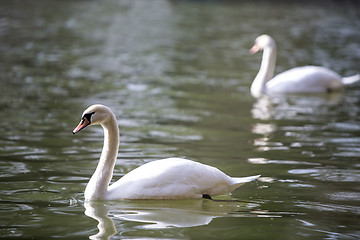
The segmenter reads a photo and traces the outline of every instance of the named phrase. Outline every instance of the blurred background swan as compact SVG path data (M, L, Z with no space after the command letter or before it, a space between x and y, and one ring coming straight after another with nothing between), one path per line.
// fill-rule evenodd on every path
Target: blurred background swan
M331 92L360 80L360 76L359 74L349 77L342 77L338 74L326 68L317 66L306 66L293 68L283 72L273 77L276 63L276 44L272 37L268 35L262 35L256 38L254 46L249 50L253 54L263 49L263 54L260 69L251 86L251 92L252 96L257 97L266 94L268 95L280 93L308 93Z

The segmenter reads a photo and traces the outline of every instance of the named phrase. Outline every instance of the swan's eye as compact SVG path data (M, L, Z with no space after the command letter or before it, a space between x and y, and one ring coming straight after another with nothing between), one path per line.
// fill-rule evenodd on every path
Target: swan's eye
M85 120L86 119L90 124L91 122L92 115L96 112L90 112L92 113L87 113L83 115L82 121L84 122Z

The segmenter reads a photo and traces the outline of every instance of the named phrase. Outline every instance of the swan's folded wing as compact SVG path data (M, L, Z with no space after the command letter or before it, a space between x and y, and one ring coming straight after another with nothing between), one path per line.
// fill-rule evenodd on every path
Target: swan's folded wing
M116 182L109 187L107 200L124 199L174 199L201 198L202 194L217 195L230 193L234 189L243 184L256 178L256 176L244 178L231 178L217 168L213 167L189 160L178 158L169 158L155 161L145 164L132 171Z

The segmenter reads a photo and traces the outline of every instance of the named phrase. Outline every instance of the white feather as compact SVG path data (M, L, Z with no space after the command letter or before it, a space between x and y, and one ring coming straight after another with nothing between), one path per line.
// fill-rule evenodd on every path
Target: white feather
M267 94L270 95L276 93L306 93L327 92L336 90L360 80L360 76L359 74L349 77L342 77L333 71L330 70L323 67L311 66L297 67L283 72L274 77L273 77L275 68L276 58L276 45L274 40L268 35L260 35L255 41L255 45L250 50L251 54L263 49L263 55L260 69L251 86L251 94L255 97L259 97L263 94Z
M118 152L119 133L115 116L108 107L101 105L93 105L84 111L83 116L91 116L91 125L97 124L101 124L104 130L104 144L102 153L98 165L85 190L85 200L110 200L133 199L179 199L202 198L203 194L214 195L218 195L227 194L247 182L257 179L261 175L241 178L231 178L217 168L182 158L169 158L150 162L139 167L130 172L114 183L109 186ZM74 134L84 128L82 119L78 127L75 128Z

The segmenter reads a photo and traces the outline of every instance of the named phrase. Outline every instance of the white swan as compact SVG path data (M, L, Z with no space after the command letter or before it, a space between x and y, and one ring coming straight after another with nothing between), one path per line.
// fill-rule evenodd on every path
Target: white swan
M253 54L261 50L263 50L262 60L260 69L251 86L251 94L255 97L259 97L264 94L285 93L301 93L308 92L312 93L319 92L330 92L360 80L360 76L359 74L349 77L345 77L343 78L336 73L323 67L311 66L297 67L286 71L279 74L273 78L276 59L276 45L274 40L268 35L262 35L256 38L254 46L249 50Z
M216 168L193 161L180 158L171 158L154 161L143 165L130 172L114 183L109 186L110 181L111 181L119 146L119 132L116 117L109 108L103 105L92 105L84 111L82 118L79 124L73 131L74 134L89 125L93 125L100 124L104 130L104 143L100 159L98 165L85 190L85 200L110 200L133 199L180 199L201 198L206 195L218 195L227 194L247 182L257 179L261 175L239 178L233 178L228 176Z

